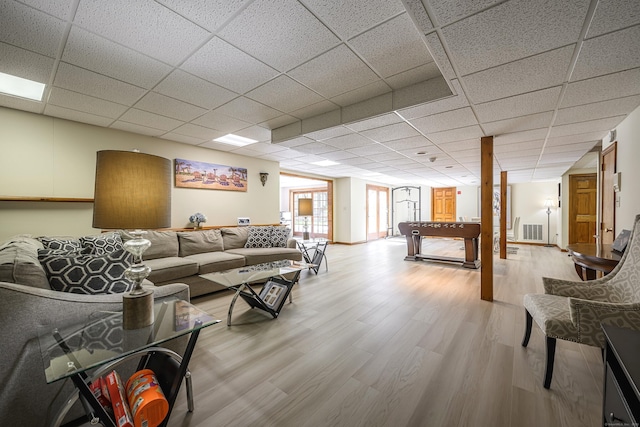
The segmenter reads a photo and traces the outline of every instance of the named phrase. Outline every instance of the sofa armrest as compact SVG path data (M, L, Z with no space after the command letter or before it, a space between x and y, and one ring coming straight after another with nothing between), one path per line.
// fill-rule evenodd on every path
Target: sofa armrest
M113 311L122 309L122 294L96 295L85 295L66 293L15 284L0 282L0 341L2 345L3 362L0 366L0 419L3 425L16 425L43 426L48 425L66 399L74 389L72 382L62 380L50 384L46 383L38 336L39 328L46 327L62 326L87 317L96 311ZM155 301L173 297L189 301L189 287L183 284L173 284L153 288ZM186 339L177 339L170 342L165 346L181 354L186 346ZM76 416L80 415L78 404L71 413Z
M293 249L297 248L297 243L296 239L292 238L288 238L286 247L288 248L292 248Z
M609 291L605 285L599 281L570 281L559 279L544 277L542 279L545 293L558 296L571 297L591 300L608 301Z

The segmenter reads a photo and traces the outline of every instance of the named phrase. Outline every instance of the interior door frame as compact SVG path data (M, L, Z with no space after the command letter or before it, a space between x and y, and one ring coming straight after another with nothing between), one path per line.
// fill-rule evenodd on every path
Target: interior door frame
M575 196L573 183L581 178L592 178L596 181L596 194L599 186L598 177L598 173L585 173L583 174L575 174L569 175L568 185L569 189L568 207L568 243L571 244L576 242L576 231L575 227L576 225L573 201L573 197L577 197ZM598 234L598 203L597 194L596 195L595 208L596 222L594 234Z
M369 235L370 235L369 230L369 190L375 190L377 195L376 212L376 217L378 221L376 229L377 229L376 234L378 239L386 237L388 235L389 227L389 188L387 187L374 185L370 184L366 184L366 214L365 212L366 220L366 238L368 242L370 240ZM379 194L382 192L384 192L386 196L387 216L387 222L383 236L380 230L380 226L379 222L380 218L380 201Z
M327 217L328 225L327 238L329 241L333 241L333 213L334 201L333 180L315 177L289 173L285 172L280 172L280 175L283 175L319 181L323 181L327 183L326 192L327 190ZM292 204L291 200L289 203Z
M605 243L605 220L604 216L605 208L605 195L610 193L612 195L611 202L612 213L611 224L613 230L611 238L611 243L615 238L616 234L616 205L615 200L616 196L612 186L607 185L608 181L605 176L609 171L605 171L605 165L604 160L605 156L612 154L613 156L613 171L610 171L612 173L617 173L617 141L613 141L606 149L601 152L600 172L601 176L600 183L600 204L599 208L600 220L599 226L597 226L597 231L600 243Z
M454 193L453 202L453 222L456 222L458 220L457 216L457 187L431 187L431 221L434 221L435 213L435 191L445 189L453 189L453 195Z

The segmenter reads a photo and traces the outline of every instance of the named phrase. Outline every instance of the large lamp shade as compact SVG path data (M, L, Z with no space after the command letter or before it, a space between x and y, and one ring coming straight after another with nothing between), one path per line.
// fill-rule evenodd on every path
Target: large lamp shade
M313 216L313 208L312 199L308 198L299 198L298 201L298 216Z
M107 150L97 152L94 200L93 228L105 229L145 229L166 228L171 226L171 161L162 157L136 152Z

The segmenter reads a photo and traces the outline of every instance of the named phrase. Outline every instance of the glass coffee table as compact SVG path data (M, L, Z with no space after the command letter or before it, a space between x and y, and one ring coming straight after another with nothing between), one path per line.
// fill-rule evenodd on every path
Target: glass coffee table
M309 268L314 265L308 263L286 260L253 265L214 273L203 274L199 276L217 284L236 291L229 308L227 322L227 326L231 325L232 311L239 296L252 308L258 308L270 314L273 318L277 318L287 298L292 302L291 290L298 281L301 271ZM262 282L267 279L259 293L254 290L251 285Z

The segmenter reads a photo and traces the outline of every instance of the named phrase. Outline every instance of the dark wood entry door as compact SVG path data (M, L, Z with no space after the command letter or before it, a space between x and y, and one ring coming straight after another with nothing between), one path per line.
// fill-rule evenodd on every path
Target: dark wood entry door
M569 180L570 193L569 198L569 244L582 243L595 243L596 226L597 218L597 174L582 174L580 175L570 175Z
M432 212L431 219L432 221L451 222L456 222L456 187L451 187L447 188L432 188Z
M602 205L601 210L602 214L601 225L599 232L602 244L612 244L615 238L615 194L613 190L613 176L616 171L616 154L617 148L615 142L602 152L601 197L601 201Z

